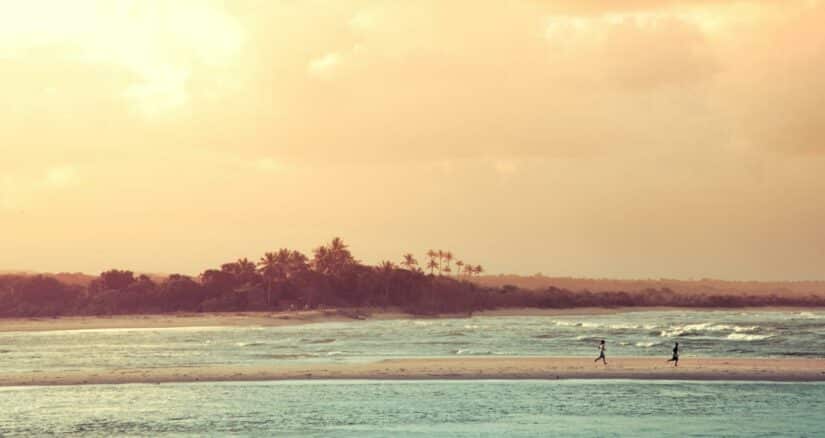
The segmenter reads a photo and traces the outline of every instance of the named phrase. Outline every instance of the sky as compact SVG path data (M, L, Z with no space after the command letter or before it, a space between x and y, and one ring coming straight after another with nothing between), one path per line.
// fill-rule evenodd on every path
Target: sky
M288 246L306 252L337 235L345 239L358 259L370 264L441 248L490 272L587 277L786 280L825 279L825 25L825 2L812 0L562 0L484 1L108 0L0 1L0 269L98 272L113 267L149 272L194 274L238 257L256 259L266 251Z

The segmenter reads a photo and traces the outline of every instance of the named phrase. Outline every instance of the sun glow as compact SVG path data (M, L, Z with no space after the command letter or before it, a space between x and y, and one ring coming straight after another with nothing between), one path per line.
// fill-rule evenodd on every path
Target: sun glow
M128 71L135 78L123 91L122 95L131 100L140 114L155 117L187 105L187 83L195 66L211 69L210 74L217 74L238 55L243 43L243 30L221 7L221 3L213 1L129 1L85 0L66 2L36 0L23 2L5 1L0 4L3 12L0 16L0 52L7 56L46 46L59 46L63 56L74 61Z

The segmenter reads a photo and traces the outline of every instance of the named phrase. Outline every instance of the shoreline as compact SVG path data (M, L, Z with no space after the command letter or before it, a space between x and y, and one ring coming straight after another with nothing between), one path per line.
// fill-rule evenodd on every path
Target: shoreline
M148 384L208 382L306 380L454 380L593 379L743 381L806 382L825 382L825 359L781 359L685 358L677 368L668 365L663 357L618 357L608 358L608 366L596 364L588 357L512 357L482 358L419 358L389 359L375 362L351 364L316 364L273 366L220 366L94 370L82 371L30 372L0 375L0 387L23 386L46 386L143 383Z
M298 311L264 312L175 313L165 314L145 314L102 316L64 316L60 317L0 318L0 332L22 332L113 329L150 329L196 327L286 326L304 324L366 320L413 319L467 318L468 314L414 315L395 310L363 308L365 309L333 309ZM766 312L777 311L825 311L825 307L756 307L722 308L660 307L583 307L562 309L512 308L489 310L474 312L472 316L560 316L613 314L633 312L664 311L760 311Z

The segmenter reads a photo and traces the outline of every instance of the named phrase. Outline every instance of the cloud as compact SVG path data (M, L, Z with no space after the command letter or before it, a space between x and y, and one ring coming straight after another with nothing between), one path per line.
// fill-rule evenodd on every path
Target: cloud
M331 52L332 53L327 53L317 58L313 59L308 63L307 72L312 76L323 78L329 78L336 67L341 63L342 57L339 53Z
M706 38L698 27L678 18L666 17L644 20L625 19L609 27L606 44L603 49L606 62L604 69L608 75L622 85L633 88L646 88L666 86L687 86L710 79L719 69L718 62Z
M506 2L437 1L275 2L268 1L78 2L5 2L0 21L0 176L0 205L26 209L30 217L65 219L9 222L19 248L46 241L69 248L81 237L110 250L87 255L97 270L98 254L127 253L140 266L204 268L230 254L253 254L273 244L310 248L320 234L342 234L360 245L396 250L398 246L449 245L503 268L522 269L523 260L563 260L560 271L594 273L625 259L618 273L690 273L712 253L750 262L722 268L727 275L821 272L822 229L825 211L815 200L825 188L824 118L825 36L823 5L804 1L520 1ZM130 251L137 242L186 241L161 262L156 248ZM800 265L764 271L766 253ZM633 247L640 254L654 254L643 262L609 254ZM67 254L54 252L52 265L63 270ZM271 240L261 240L261 227L272 230Z
M608 1L598 0L535 0L536 4L541 6L545 12L557 14L581 15L588 16L621 13L634 13L664 10L678 8L682 9L689 8L704 8L718 6L728 6L732 4L775 4L790 3L795 0L670 0L612 0Z
M240 26L219 2L209 0L170 2L111 2L103 0L81 0L67 4L36 0L24 3L10 2L0 20L0 55L6 50L10 59L25 57L29 51L58 46L64 53L64 61L129 72L130 80L118 93L133 102L138 113L153 118L186 105L186 80L194 69L206 72L213 78L210 85L219 91L223 82L233 83L237 78L229 75L226 66L235 61L244 43L244 36Z
M170 66L160 66L150 73L146 73L141 82L130 84L122 94L132 101L139 113L150 118L154 118L184 107L188 102L187 83L190 75L188 71Z
M825 3L820 3L791 20L760 29L760 37L748 41L734 56L735 64L722 79L722 84L729 92L725 106L726 110L735 115L737 132L741 141L757 149L794 154L825 154L825 114L822 110L822 104L825 100L825 29L822 25L825 20Z
M284 164L273 159L274 158L266 157L255 160L252 162L252 166L256 169L263 172L284 172L287 168Z
M498 159L493 161L492 165L497 174L504 176L509 176L518 173L519 167L516 161L505 159Z
M71 165L62 165L53 167L47 170L44 182L47 187L58 188L64 188L72 185L76 183L78 178L78 174L76 168Z
M374 31L379 25L382 19L381 14L382 16L381 10L377 8L368 9L357 11L348 22L349 26L356 31Z

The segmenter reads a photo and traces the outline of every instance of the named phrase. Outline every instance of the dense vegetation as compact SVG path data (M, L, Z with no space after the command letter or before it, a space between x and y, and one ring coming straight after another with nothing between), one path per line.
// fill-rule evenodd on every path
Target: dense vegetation
M357 261L343 242L337 237L328 244L316 248L311 259L297 251L284 249L266 254L256 263L244 258L203 272L197 278L176 274L159 279L123 270L109 270L87 283L62 281L50 275L0 275L0 316L100 315L192 311L198 312L287 310L326 307L394 307L410 313L426 314L449 313L471 313L476 310L509 307L567 308L573 307L654 306L727 307L777 305L798 306L825 306L825 298L820 296L734 295L680 294L665 288L631 292L613 291L573 291L550 287L539 290L520 289L514 286L482 287L473 282L472 277L484 271L480 266L454 261L451 253L442 251L427 252L427 262L422 268L412 254L405 254L399 264L386 261L377 266L367 266Z

